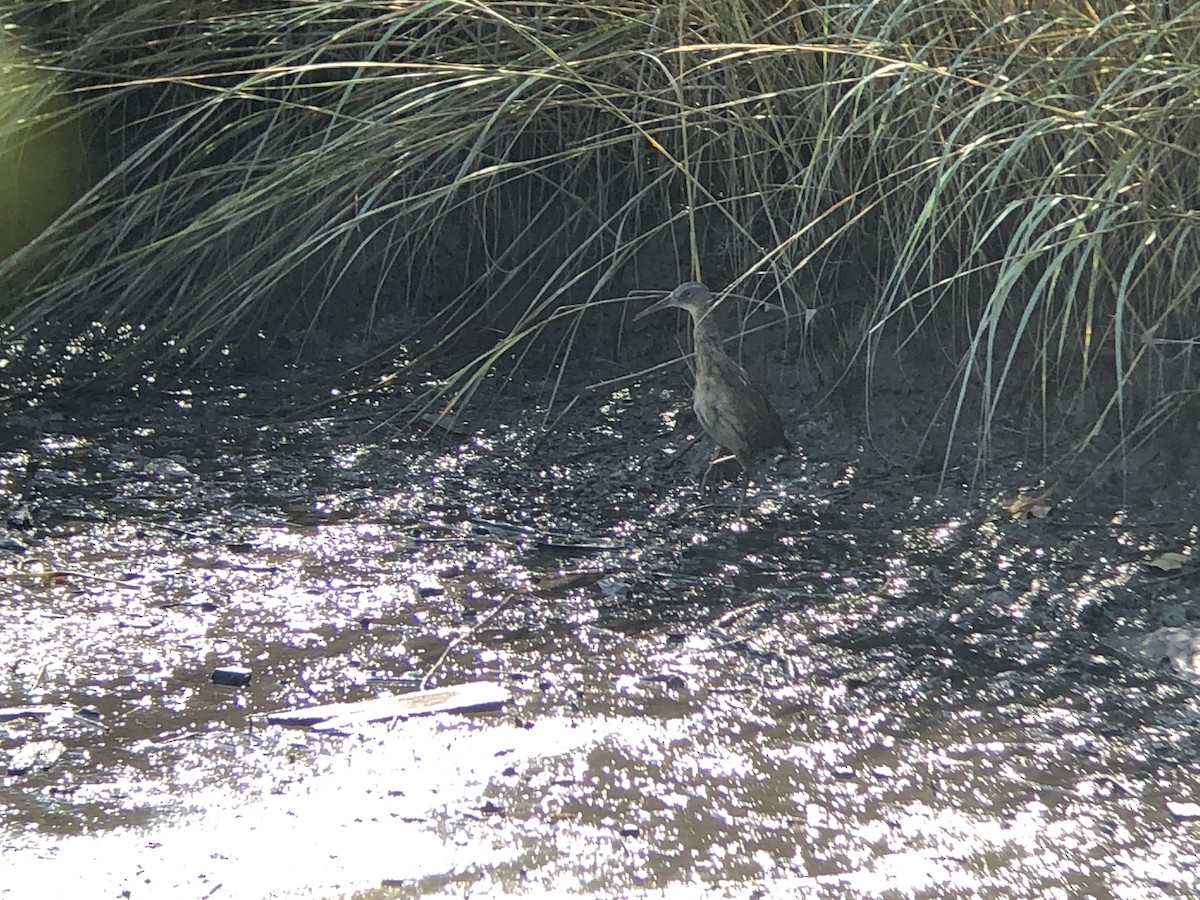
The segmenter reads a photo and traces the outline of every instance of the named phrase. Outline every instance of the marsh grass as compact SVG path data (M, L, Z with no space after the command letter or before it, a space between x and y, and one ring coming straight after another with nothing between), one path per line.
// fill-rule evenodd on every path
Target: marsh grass
M941 385L946 463L957 439L969 438L982 462L998 419L1019 408L1047 445L1066 434L1079 446L1097 441L1119 453L1196 406L1199 4L898 0L862 4L727 2L292 2L41 2L8 5L9 33L54 81L89 134L95 176L81 199L38 238L0 264L0 288L8 284L12 346L49 336L94 349L88 367L200 362L297 331L315 338L331 322L370 331L383 315L407 314L426 354L472 348L423 403L442 410L467 401L495 367L528 364L534 346L555 359L558 375L623 335L630 291L696 277L775 304L864 378L869 401L881 353L938 354L952 375Z

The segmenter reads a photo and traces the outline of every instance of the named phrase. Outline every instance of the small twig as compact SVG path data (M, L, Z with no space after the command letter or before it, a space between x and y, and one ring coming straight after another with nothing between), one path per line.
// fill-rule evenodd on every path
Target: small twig
M150 522L147 527L156 528L174 534L194 539L211 541L215 539L208 535L186 529L178 526L161 523Z
M468 630L449 642L439 657L430 668L422 677L419 683L419 690L426 690L429 682L446 660L453 649L472 635L504 609L509 602L515 598L516 594L509 594L498 605L479 618Z
M693 447L703 439L703 433L691 435L681 448L676 451L668 460L666 464L668 468L676 463Z
M579 462L589 457L603 452L607 452L615 448L622 448L625 444L621 441L608 441L568 455L562 458L564 462Z
M86 579L108 583L125 589L136 590L141 590L144 585L136 584L106 576L94 574L78 570L56 569L42 572L28 572L22 571L10 573L17 577L38 579L44 581L50 581L57 578L69 578Z
M555 431L562 420L566 417L581 398L583 394L578 394L571 400L557 417L549 425L544 427L542 432L535 441L531 449L531 453L537 453L542 449L549 436Z

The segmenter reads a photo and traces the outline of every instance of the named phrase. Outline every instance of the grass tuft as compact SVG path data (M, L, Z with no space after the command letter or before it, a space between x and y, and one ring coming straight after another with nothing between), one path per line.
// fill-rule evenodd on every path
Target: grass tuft
M1136 441L1196 407L1198 141L1200 4L915 0L868 3L576 2L131 2L36 0L8 8L6 33L19 49L18 80L0 83L4 101L25 111L9 121L73 122L85 135L93 175L75 203L0 265L12 342L58 338L103 349L105 366L203 360L245 344L349 322L369 332L383 316L409 315L431 348L475 348L441 387L441 402L466 401L492 368L542 342L564 364L578 359L582 334L620 337L628 292L694 277L778 304L795 320L836 344L848 371L862 369L870 398L883 356L910 352L943 365L945 460L961 437L976 441L981 465L1000 417L1026 404L1046 444L1068 432L1080 443ZM35 76L61 99L16 88Z

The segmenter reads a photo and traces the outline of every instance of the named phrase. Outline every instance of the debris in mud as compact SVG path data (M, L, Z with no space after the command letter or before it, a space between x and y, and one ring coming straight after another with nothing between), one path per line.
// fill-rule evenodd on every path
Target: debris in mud
M616 577L603 577L598 580L597 583L606 598L613 600L623 600L628 596L629 588L629 583L628 579Z
M34 516L30 506L26 503L17 503L9 509L6 518L8 525L14 528L32 528L35 524Z
M1171 573L1180 572L1191 560L1188 556L1175 552L1165 552L1147 562L1146 565L1157 569L1165 573Z
M29 741L11 756L7 768L7 774L11 776L18 775L24 775L34 771L48 770L56 764L66 750L65 744L56 740Z
M1004 507L1014 519L1029 517L1037 519L1046 519L1054 509L1050 498L1058 487L1055 485L1037 495L1032 495L1024 490L1020 492L1017 498L1007 503Z
M211 677L214 684L239 687L249 684L253 673L252 669L240 666L224 666L214 670Z
M194 477L188 469L176 460L170 459L153 459L146 462L143 469L144 474L171 479L190 479Z
M398 695L391 695L364 701L330 704L268 714L267 720L269 724L308 725L319 731L340 731L351 730L369 723L442 712L473 712L500 709L511 697L510 691L494 682L474 682Z
M52 725L57 726L67 723L83 724L92 729L106 730L107 726L102 722L100 713L94 707L83 707L75 709L67 705L40 704L31 706L0 708L0 723L26 718L44 719Z
M0 708L0 722L23 718L45 718L53 715L68 716L74 712L67 706L42 704L34 706L10 707Z
M1189 682L1200 685L1200 629L1185 627L1163 627L1144 635L1113 639L1113 646L1141 660L1151 667L1156 667L1165 660L1174 672Z
M1191 802L1185 802L1167 801L1166 806L1167 810L1176 818L1182 820L1191 820L1200 819L1200 804Z
M445 588L440 582L433 578L428 576L424 576L416 579L416 587L418 592L421 597L430 597L439 596L445 593Z

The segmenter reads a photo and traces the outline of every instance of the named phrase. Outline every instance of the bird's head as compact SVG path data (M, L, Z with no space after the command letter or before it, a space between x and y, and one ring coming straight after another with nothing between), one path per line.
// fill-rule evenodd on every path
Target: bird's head
M712 304L714 296L704 284L697 282L685 282L677 287L665 297L635 316L635 321L653 313L669 307L682 308L697 316L703 314Z

